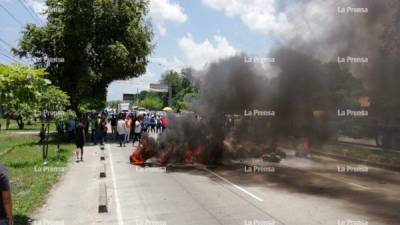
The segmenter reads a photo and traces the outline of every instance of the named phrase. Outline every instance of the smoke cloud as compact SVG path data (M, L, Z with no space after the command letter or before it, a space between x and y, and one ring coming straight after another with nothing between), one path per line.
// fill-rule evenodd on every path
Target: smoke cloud
M160 140L162 148L184 156L187 149L203 151L201 162L219 163L232 144L249 141L260 146L275 146L278 139L291 137L304 138L313 143L323 142L332 135L329 123L339 105L344 104L344 97L356 97L367 93L375 103L377 112L387 112L387 108L393 115L400 113L400 106L394 96L400 96L399 56L400 24L400 2L392 0L352 0L334 1L304 0L293 5L286 2L281 5L283 14L290 25L284 25L293 33L280 33L281 38L265 57L271 60L266 68L250 60L244 53L216 62L197 74L200 92L198 97L190 101L190 109L198 115L186 115L178 117L171 117L168 129L162 136ZM354 94L354 90L345 88L349 82L355 83L359 78L367 92ZM242 119L236 119L235 115L240 115Z

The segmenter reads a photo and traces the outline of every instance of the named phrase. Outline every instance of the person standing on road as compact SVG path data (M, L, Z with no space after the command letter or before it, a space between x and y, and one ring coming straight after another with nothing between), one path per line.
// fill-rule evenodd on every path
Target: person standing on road
M133 144L136 142L134 141L138 141L139 142L141 137L142 127L140 119L140 118L139 116L135 122L134 131L135 135L134 137Z
M95 138L96 140L96 120L94 115L92 113L90 116L90 123L89 127L90 125L91 135L91 141L94 145L96 143Z
M80 121L79 120L75 129L76 137L76 158L77 158L76 162L83 161L83 157L85 138L85 129L84 124ZM80 153L79 155L79 151L80 149Z
M99 113L97 120L97 125L96 129L97 139L100 143L100 145L103 145L104 139L104 122L103 115L100 115ZM97 144L97 143L98 142L94 143Z
M131 127L132 121L131 117L128 113L125 120L126 133L125 140L126 144L127 142L128 144L130 139L129 138L131 130Z
M8 173L7 169L5 165L0 165L0 225L13 225L12 206L12 200L9 180Z
M134 142L134 132L135 122L137 119L136 117L132 112L131 117L131 121L130 119L131 123L130 122L131 131L129 137L130 141L132 139Z
M152 115L149 121L150 127L150 132L151 132L155 133L157 131L155 130L156 124L156 120L154 115Z
M160 116L157 116L156 121L156 133L161 133L162 126Z
M120 146L121 148L123 143L124 148L125 146L125 140L126 130L125 121L123 120L123 116L120 116L117 122L117 130Z
M108 130L107 123L107 119L105 115L104 114L102 118L102 122L103 140L104 142L108 142Z
M165 116L162 116L161 120L162 132L164 132L167 127L168 123L168 121L167 116L163 115Z
M111 126L112 136L114 139L115 141L117 138L117 119L115 115L113 115L111 119Z
M67 121L67 130L66 128L68 136L67 139L68 137L68 142L71 142L73 138L74 134L75 124L74 120L71 120L71 119Z

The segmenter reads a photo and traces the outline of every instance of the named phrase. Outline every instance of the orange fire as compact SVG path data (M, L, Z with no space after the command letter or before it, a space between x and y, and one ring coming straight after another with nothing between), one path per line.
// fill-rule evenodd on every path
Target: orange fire
M161 150L159 154L159 159L158 159L161 164L166 164L170 162L174 163L175 162L177 161L178 152L177 147L177 145L173 143L168 143L166 147L162 149Z
M184 153L184 162L187 163L193 163L200 162L202 161L202 157L204 152L204 147L201 145L198 146L192 149L190 147L186 147Z
M149 159L151 155L152 151L152 150L150 147L147 139L143 139L142 143L135 147L130 157L130 160L131 164L138 165L143 165L147 159Z
M139 146L135 148L130 157L130 163L136 165L143 165L145 163L145 159L144 158L140 147Z

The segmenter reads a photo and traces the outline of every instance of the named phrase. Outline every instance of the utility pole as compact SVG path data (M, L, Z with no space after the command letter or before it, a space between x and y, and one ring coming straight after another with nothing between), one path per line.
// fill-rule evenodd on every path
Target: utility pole
M168 102L168 106L171 107L172 107L172 85L169 85L168 88L168 95L169 93Z

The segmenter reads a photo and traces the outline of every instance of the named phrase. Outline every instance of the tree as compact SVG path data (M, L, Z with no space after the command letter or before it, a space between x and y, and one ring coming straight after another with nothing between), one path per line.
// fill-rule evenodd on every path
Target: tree
M48 89L39 95L39 109L43 111L49 111L53 112L60 111L64 111L67 105L68 107L69 103L69 96L64 92L57 87L51 85Z
M20 65L13 65L9 66L5 65L0 65L0 105L5 110L8 119L15 119L21 130L24 126L23 121L33 116L33 113L38 110L45 111L54 111L63 110L69 103L67 95L56 87L50 85L50 81L44 78L46 72L42 69L33 69L33 68Z
M46 80L42 78L45 74L44 69L36 70L30 67L26 67L19 65L14 65L10 66L4 65L0 65L0 102L6 113L8 119L15 119L21 129L24 127L23 120L31 116L37 106L38 101L40 97L40 94L44 89L46 85Z
M117 100L113 100L115 101L108 101L107 103L107 107L109 108L116 109L118 108L118 104L119 104L123 101Z
M161 110L163 107L163 103L161 99L161 98L156 95L151 95L151 94L147 96L143 99L143 100L139 102L139 106L143 107L147 109L154 110Z
M138 97L140 102L142 100L148 95L149 91L144 90L140 92Z
M45 2L48 7L48 20L46 26L40 27L33 24L28 24L23 32L23 36L20 41L18 49L14 49L14 53L22 57L32 57L36 59L36 66L44 67L49 72L51 81L71 96L71 107L76 111L79 107L79 103L83 101L87 104L96 103L93 107L84 105L88 108L99 108L99 100L104 108L106 101L106 91L108 86L113 80L133 78L145 74L147 61L143 60L151 53L153 47L151 43L152 37L151 27L146 20L148 9L148 2L144 0L57 0L49 0Z
M188 95L192 95L198 92L196 88L192 85L193 77L193 69L189 68L183 68L181 73L171 70L166 71L162 76L161 83L165 84L172 88L172 93L171 93L173 101L172 105L178 112L181 110L188 110L187 102L185 98Z
M367 78L369 88L372 102L372 108L382 120L399 120L400 108L400 102L397 97L400 96L400 89L398 85L400 81L399 73L400 69L400 48L399 44L400 40L400 2L396 1L393 1L391 7L393 10L390 16L388 23L384 25L383 31L380 35L379 48L376 52L375 60L373 63Z
M59 123L65 124L68 120L74 120L78 117L77 116L75 112L71 110L66 110L68 111L60 111L56 112L55 116L55 120Z
M169 70L162 74L162 76L161 83L169 86L173 87L173 89L178 91L181 89L182 81L182 75L177 72L173 70Z

